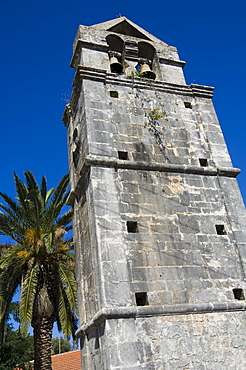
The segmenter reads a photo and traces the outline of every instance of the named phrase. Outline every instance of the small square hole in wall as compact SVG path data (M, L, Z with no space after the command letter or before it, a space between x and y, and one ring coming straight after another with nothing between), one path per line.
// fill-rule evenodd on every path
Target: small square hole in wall
M234 288L233 290L234 298L238 300L245 300L245 298L244 294L243 289L239 288Z
M138 231L138 226L136 221L127 221L127 231L130 233L137 233Z
M128 152L122 151L118 151L118 158L122 160L128 160L129 159L128 156Z
M140 293L135 293L136 305L139 306L143 306L148 305L147 294L146 292L138 292Z
M110 97L117 98L118 98L118 91L110 91Z
M192 109L192 104L189 102L184 102L185 108L189 108Z
M207 159L201 158L199 158L200 166L205 167L209 166L208 165L208 163Z
M215 225L216 231L218 235L226 235L226 233L225 226L223 225Z

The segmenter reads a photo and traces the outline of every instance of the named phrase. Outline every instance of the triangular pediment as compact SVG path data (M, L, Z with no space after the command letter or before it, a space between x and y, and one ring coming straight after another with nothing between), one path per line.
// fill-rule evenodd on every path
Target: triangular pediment
M150 39L136 28L132 26L132 25L125 20L124 20L119 23L108 29L106 30L113 32L123 34L125 35L134 37L149 40L150 42Z
M112 32L117 33L131 37L139 38L150 41L155 42L160 42L166 45L168 45L154 36L124 16L121 16L121 17L104 22L90 26L90 27L103 30L108 32Z

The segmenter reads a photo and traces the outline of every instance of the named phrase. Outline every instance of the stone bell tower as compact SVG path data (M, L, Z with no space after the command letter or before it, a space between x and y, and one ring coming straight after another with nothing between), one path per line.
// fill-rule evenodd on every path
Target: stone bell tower
M74 45L71 66L76 69L71 100L64 113L64 122L67 127L71 184L70 203L74 209L74 233L76 253L79 308L79 328L77 334L82 339L83 370L150 369L246 369L246 329L245 298L246 250L245 209L236 180L240 170L233 168L212 102L213 87L186 84L182 69L185 63L180 60L176 49L153 36L126 18L122 17L92 26L79 26Z

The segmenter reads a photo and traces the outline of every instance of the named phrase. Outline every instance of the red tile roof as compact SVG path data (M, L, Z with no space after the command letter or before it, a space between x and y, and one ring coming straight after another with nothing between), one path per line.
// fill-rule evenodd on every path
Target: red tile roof
M52 370L81 370L82 368L80 353L80 350L73 350L75 351L71 351L55 355L52 356ZM12 370L22 370L21 368L17 367ZM32 360L31 363L33 362Z
M52 370L80 370L82 369L80 353L80 350L73 350L75 351L71 351L55 355L52 356Z

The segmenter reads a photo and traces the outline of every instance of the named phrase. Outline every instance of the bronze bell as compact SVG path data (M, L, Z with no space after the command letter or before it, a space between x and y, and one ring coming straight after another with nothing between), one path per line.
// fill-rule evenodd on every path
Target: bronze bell
M110 59L110 64L111 72L114 73L118 73L118 74L122 73L123 70L123 66L122 65L115 56L112 56Z
M149 65L147 63L143 63L142 65L141 63L140 72L140 76L148 79L153 79L153 81L156 77L156 74L151 70Z

